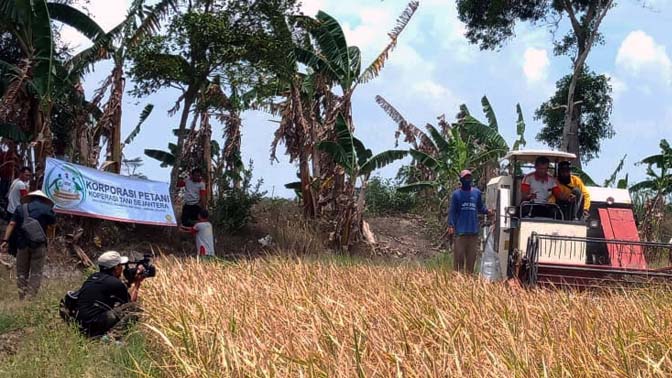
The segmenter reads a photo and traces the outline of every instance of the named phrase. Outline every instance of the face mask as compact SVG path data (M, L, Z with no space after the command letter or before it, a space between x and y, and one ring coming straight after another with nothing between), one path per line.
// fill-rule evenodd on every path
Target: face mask
M466 190L470 189L472 185L472 179L460 179L461 185L462 183L462 188Z

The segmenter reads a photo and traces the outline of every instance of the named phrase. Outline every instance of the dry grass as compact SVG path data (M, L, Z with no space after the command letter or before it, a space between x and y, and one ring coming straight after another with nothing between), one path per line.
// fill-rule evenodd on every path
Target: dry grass
M159 277L147 282L143 300L147 315L145 327L157 360L167 377L266 376L286 377L295 376L365 377L379 376L418 377L535 377L540 376L608 377L671 376L672 372L672 293L665 291L614 292L600 295L549 291L514 291L503 286L484 283L440 270L417 267L398 267L295 261L280 258L228 264L167 260L160 261Z

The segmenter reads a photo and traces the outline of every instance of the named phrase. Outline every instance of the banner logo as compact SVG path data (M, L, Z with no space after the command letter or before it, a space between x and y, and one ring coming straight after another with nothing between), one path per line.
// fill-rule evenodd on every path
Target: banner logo
M46 195L51 198L58 207L63 208L74 208L80 205L86 198L85 182L79 170L67 164L57 164L47 173L46 180Z

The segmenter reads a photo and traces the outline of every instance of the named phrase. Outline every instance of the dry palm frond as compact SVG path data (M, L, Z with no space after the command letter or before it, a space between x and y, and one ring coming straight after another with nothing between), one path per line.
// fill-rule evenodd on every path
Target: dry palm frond
M446 120L445 114L441 115L437 117L439 127L442 134L450 136L451 135L450 130L452 129L452 125L448 122Z
M111 160L113 145L110 137L113 133L114 128L121 127L120 120L120 116L122 109L122 101L125 83L122 73L123 68L118 66L113 69L112 74L106 80L101 88L97 92L93 102L97 104L101 100L106 88L110 85L111 89L110 96L103 109L103 113L96 126L99 131L108 136L107 155Z
M395 108L381 96L376 96L376 101L380 106L398 125L398 129L395 133L396 142L395 146L398 146L398 142L399 136L403 133L405 137L404 141L411 144L415 149L419 149L421 147L425 147L421 150L430 149L433 144L427 135L413 124L409 122L401 115L399 111ZM420 139L420 145L418 145L418 139Z
M298 157L302 150L307 147L305 145L308 140L307 136L310 132L310 127L305 116L299 86L296 84L291 86L289 96L281 113L280 127L276 131L274 139L271 146L271 161L277 160L276 154L278 142L282 141L285 145L291 162Z
M241 145L241 118L237 112L230 112L225 121L224 135L226 140L224 146L224 156L228 163L239 153Z
M19 93L24 87L25 82L30 79L31 63L29 59L23 59L19 64L17 72L13 75L14 77L4 95L2 99L1 107L11 107L15 104L17 97Z
M382 69L391 52L393 51L397 44L398 38L401 33L405 28L416 11L419 5L419 1L411 1L397 20L397 24L394 28L388 35L391 41L382 51L369 67L363 71L357 81L360 83L365 83L377 77Z
M104 97L107 90L112 83L112 75L109 76L105 78L105 79L99 88L94 92L94 96L91 101L91 105L98 106Z

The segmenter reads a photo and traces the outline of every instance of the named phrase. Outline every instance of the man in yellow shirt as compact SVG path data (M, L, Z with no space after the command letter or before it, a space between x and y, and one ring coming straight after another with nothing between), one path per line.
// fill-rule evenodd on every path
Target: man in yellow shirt
M582 213L583 218L588 218L591 201L589 192L581 179L577 176L571 174L571 164L568 160L558 164L557 176L559 191L555 199L557 203L562 209L566 220L580 219ZM583 210L581 214L580 210Z

